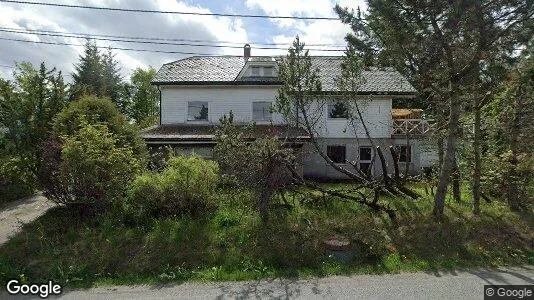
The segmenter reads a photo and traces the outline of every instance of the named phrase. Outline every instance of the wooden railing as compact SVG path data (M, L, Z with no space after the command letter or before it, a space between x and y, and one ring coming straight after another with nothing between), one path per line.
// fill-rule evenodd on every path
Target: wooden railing
M420 119L393 119L393 130L392 135L423 135L428 133L432 129L433 125L426 120Z

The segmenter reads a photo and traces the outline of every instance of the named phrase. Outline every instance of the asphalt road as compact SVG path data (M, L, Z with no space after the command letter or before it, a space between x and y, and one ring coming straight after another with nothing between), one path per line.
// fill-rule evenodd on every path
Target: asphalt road
M63 299L127 299L131 300L140 299L269 299L273 298L282 299L484 299L483 286L490 284L534 284L534 266L491 270L487 269L479 269L467 271L460 271L428 273L408 273L393 275L365 275L348 277L336 276L331 277L293 280L289 279L277 279L256 281L234 282L189 283L161 286L125 286L65 291L58 298ZM0 298L4 299L8 295L0 293Z

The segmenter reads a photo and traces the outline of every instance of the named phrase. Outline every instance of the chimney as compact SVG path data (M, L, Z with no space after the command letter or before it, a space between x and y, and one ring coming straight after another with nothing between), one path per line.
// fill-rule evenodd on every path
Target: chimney
M250 58L251 54L251 46L249 44L245 44L244 47L244 56L245 60L248 60Z

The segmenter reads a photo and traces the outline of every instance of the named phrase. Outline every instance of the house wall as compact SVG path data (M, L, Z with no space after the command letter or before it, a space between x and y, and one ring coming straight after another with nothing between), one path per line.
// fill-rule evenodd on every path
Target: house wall
M252 102L257 101L275 101L277 86L227 86L215 87L211 86L177 87L168 87L162 86L160 89L162 94L161 105L162 116L161 118L162 124L198 124L200 121L187 121L187 110L188 102L193 101L207 101L209 104L208 111L210 123L217 123L222 116L232 111L234 116L234 121L243 123L252 122ZM283 123L283 118L277 114L273 114L273 123L278 124Z
M278 86L223 86L219 87L209 86L161 86L162 98L161 108L162 112L161 124L198 124L200 121L187 121L187 107L189 101L208 101L208 118L211 123L217 123L222 116L232 111L236 122L241 122L245 123L252 122L252 102L259 101L266 101L275 102ZM379 96L362 96L358 103L364 119L365 119L372 138L391 138L391 98ZM353 123L346 119L328 119L328 107L326 103L320 106L316 105L310 108L310 114L319 121L317 125L318 135L322 137L334 138L365 137L365 132L362 125L359 121ZM273 123L278 124L284 123L283 117L278 114L273 114Z
M161 86L162 98L161 108L162 112L161 120L163 124L198 124L200 121L187 121L187 107L189 101L209 101L209 123L217 123L222 116L232 111L236 122L248 123L252 121L252 101L269 101L274 103L278 86ZM372 145L359 121L353 123L347 119L328 119L328 107L325 102L322 106L316 105L309 109L317 122L319 141L322 151L326 152L327 145L347 145L346 159L353 161L358 159L358 147ZM381 146L387 159L388 172L393 172L393 163L389 150L389 146L406 144L407 140L391 136L392 120L391 115L392 103L391 98L383 96L362 96L358 104L371 136L375 145ZM302 150L303 156L303 172L304 176L335 179L342 179L347 177L331 167L322 159L312 145L305 145ZM412 160L409 164L409 174L417 174L421 167L434 165L437 160L437 151L427 142L420 140L412 139L410 143L412 150ZM380 176L382 172L380 162L377 156L372 168L374 176ZM282 116L273 113L273 124L284 124ZM400 172L405 171L405 163L399 163ZM346 169L353 169L351 165L345 164Z
M392 102L391 98L380 96L361 96L356 102L361 112L366 125L372 138L390 138L392 133L391 129L392 123L391 112L392 106ZM359 137L364 138L366 135L364 128L357 115L349 120L345 119L334 119L328 117L328 105L324 104L319 110L321 114L318 126L318 132L321 137L330 138L350 138ZM354 111L356 106L351 105ZM311 110L315 111L316 107Z
M328 145L344 145L346 148L346 160L350 161L357 162L359 158L359 146L380 146L385 157L388 173L392 174L394 170L393 160L389 148L390 146L401 145L407 145L407 141L404 139L379 138L370 140L368 139L342 138L322 138L318 140L322 152L326 154ZM348 179L348 177L335 169L331 166L322 158L313 145L307 144L303 149L304 176L311 178ZM426 166L425 158L421 156L422 150L421 143L417 140L413 140L409 142L411 149L411 161L408 167L408 174L415 175L419 173L422 167ZM372 168L372 174L375 176L382 176L382 170L381 163L377 154ZM406 170L406 163L399 162L399 170L402 175ZM337 164L350 171L355 172L351 164ZM374 148L372 154L374 155L376 150Z

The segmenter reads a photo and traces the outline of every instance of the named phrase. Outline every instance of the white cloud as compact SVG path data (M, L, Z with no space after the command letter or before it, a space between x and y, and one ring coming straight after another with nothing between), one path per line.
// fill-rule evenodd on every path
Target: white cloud
M82 9L50 7L26 5L0 4L0 27L41 30L127 36L138 36L219 41L225 40L238 41L247 40L247 33L241 20L225 17L135 13L98 11ZM50 66L55 66L66 74L70 74L79 54L83 52L83 47L46 45L2 40L0 50L0 65L14 66L15 61L28 61L37 66L43 60ZM177 1L159 0L154 1L140 0L100 0L76 1L70 0L61 2L108 7L139 8L158 10L198 12L211 13L210 9ZM124 76L128 76L132 69L151 65L158 68L164 63L185 57L190 55L113 50L122 67ZM196 47L185 45L161 45L122 43L107 41L97 41L98 45L104 47L116 47L213 54L228 54L241 55L243 50L237 49ZM78 44L83 44L85 39L20 34L0 32L0 37L21 39L35 41L47 41ZM0 71L0 75L9 78L12 71L4 67Z
M301 40L307 44L325 44L346 45L344 38L350 31L350 27L338 21L324 20L298 20L272 19L273 24L279 27L284 33L272 37L273 42L278 43L291 43L297 34ZM327 0L319 0L311 1L299 0L295 1L279 0L264 1L260 0L247 0L246 5L250 8L259 8L269 15L277 15L307 17L337 17L333 9L336 3L343 7L347 7L355 9L359 6L364 10L366 6L363 0L354 1L346 0L337 1ZM343 52L317 51L310 50L310 54L315 55L341 55ZM326 48L326 46L310 46L308 48Z

